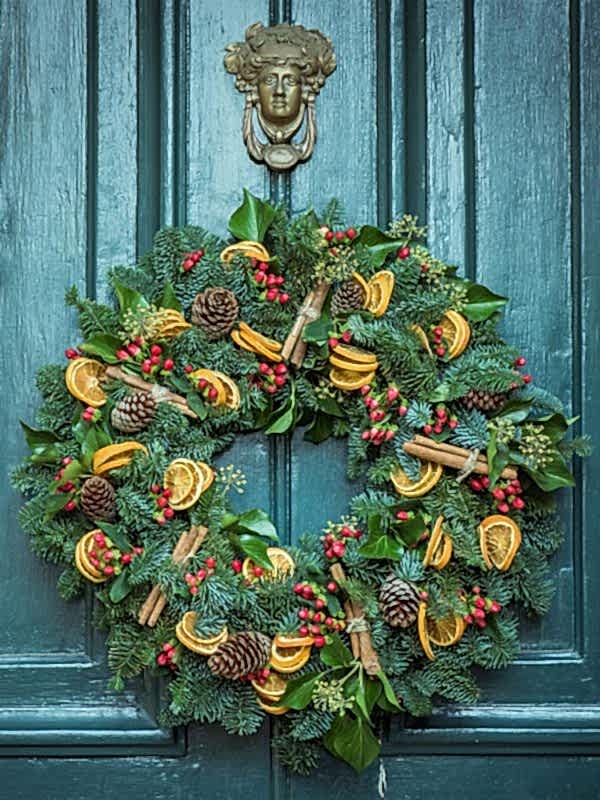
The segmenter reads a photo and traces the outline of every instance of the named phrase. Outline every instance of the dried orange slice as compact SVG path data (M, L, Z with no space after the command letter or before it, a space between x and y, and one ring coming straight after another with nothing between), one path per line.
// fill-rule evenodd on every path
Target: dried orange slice
M280 649L312 646L313 642L313 638L310 636L288 636L284 634L277 634L274 638L274 644Z
M361 274L357 272L353 272L351 278L362 288L364 295L363 304L363 308L367 308L369 301L369 284L365 278Z
M186 321L183 315L175 309L160 309L158 313L160 316L160 326L158 334L159 338L164 338L168 339L176 337L193 326Z
M203 480L204 482L202 491L205 492L212 484L215 478L215 472L209 465L199 460L196 464L202 474Z
M225 404L227 396L227 392L224 384L216 372L212 370L204 369L198 369L188 374L196 383L202 379L206 380L208 384L216 390L217 394L214 404L218 406Z
M494 567L501 571L508 570L520 546L522 537L519 527L510 517L498 514L489 516L482 521L479 526L480 546L484 561L489 568Z
M251 683L258 695L263 699L269 701L276 701L282 697L286 690L287 682L282 676L275 672L271 671L265 683L261 685L258 681L254 680Z
M234 380L229 376L219 371L215 370L212 372L221 382L225 391L225 396L224 405L233 410L238 409L241 401L240 394L238 387Z
M107 576L102 576L91 571L90 567L78 551L75 551L75 565L80 574L88 580L94 583L101 583L107 580Z
M280 362L282 359L281 355L276 351L268 348L261 344L255 341L250 341L243 336L239 331L233 330L230 334L233 341L241 348L253 353L261 356L272 362Z
M416 324L410 325L410 330L414 333L419 340L423 347L432 358L433 356L433 352L430 345L429 341L425 332L421 326Z
M163 477L163 485L170 490L169 504L175 510L184 510L189 508L197 502L204 488L204 480L202 471L195 462L189 459L181 458L171 462L165 471Z
M448 563L451 557L453 548L452 544L452 540L449 535L445 533L443 529L444 517L440 515L436 520L431 534L423 561L423 566L431 566L438 570L442 570Z
M249 557L244 560L242 567L242 573L245 579L250 582L261 580L279 581L284 580L293 574L296 565L289 553L278 547L267 547L266 554L273 565L273 569L265 569L260 578L254 574L255 563Z
M466 348L470 339L470 328L464 317L455 311L449 310L444 315L440 323L444 337L448 344L448 358L451 359L458 357Z
M297 671L303 667L309 659L311 654L311 646L279 648L274 642L272 643L270 662L273 668L282 673L292 673Z
M377 362L377 358L375 354L363 349L347 344L338 344L333 350L335 356L353 364L369 364L373 365Z
M402 468L398 465L391 474L390 478L397 493L410 498L422 496L431 490L441 478L443 471L443 466L427 461L421 463L419 479L414 483Z
M393 273L388 270L381 270L371 277L368 286L368 304L366 307L376 318L381 316L387 311L394 287L395 281Z
M235 255L240 254L250 258L256 258L261 261L269 261L270 256L265 247L261 243L249 240L244 240L230 245L224 248L220 254L220 260L224 263L229 263Z
M92 461L92 469L95 474L100 475L112 470L117 469L129 463L136 452L140 450L148 454L147 448L142 444L132 440L117 444L108 445L96 451L93 456Z
M78 358L70 361L65 373L65 381L68 391L77 399L89 406L97 408L105 404L107 398L101 384L105 376L106 365L93 359L85 358Z
M344 391L354 391L369 383L374 379L376 373L374 369L367 373L360 373L347 369L341 369L338 367L333 367L330 371L329 376L331 383L338 388Z
M79 572L87 579L95 583L105 582L108 578L89 561L90 553L94 546L93 537L99 530L95 529L82 536L77 543L75 550L75 564Z
M241 321L239 324L239 330L244 339L249 342L259 344L270 351L279 352L282 348L282 344L261 334L250 327L245 322Z
M177 625L175 631L177 639L188 649L196 653L203 655L212 655L218 648L228 637L228 630L226 626L216 635L212 637L204 638L197 636L195 632L195 626L197 618L196 612L187 612Z
M333 354L328 358L331 365L340 369L358 373L368 373L379 366L378 362L376 361L369 363L363 363L351 362L341 358L334 354Z
M272 715L281 715L286 713L290 710L289 707L283 706L279 706L272 702L266 699L262 699L259 697L257 697L257 702L260 708Z
M428 659L435 660L435 655L431 647L432 644L442 647L448 647L457 643L461 638L465 629L465 624L462 617L452 613L441 619L434 619L427 616L427 605L424 601L419 604L418 619L418 631L421 644Z

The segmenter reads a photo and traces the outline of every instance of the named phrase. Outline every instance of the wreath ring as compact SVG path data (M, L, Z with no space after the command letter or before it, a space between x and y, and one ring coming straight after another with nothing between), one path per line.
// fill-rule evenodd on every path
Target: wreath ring
M500 338L496 326L506 299L461 277L427 251L416 219L406 215L387 229L341 227L339 204L331 203L320 218L312 210L294 217L245 191L243 202L229 221L230 244L196 227L166 228L156 235L153 250L134 267L116 267L110 272L117 308L67 292L67 302L78 310L83 343L66 351L69 365L42 367L37 382L44 399L35 428L22 424L32 454L13 472L13 482L28 498L19 519L39 557L66 565L58 586L65 600L78 596L89 583L96 587L95 623L106 630L112 689L123 689L124 680L148 669L169 675L169 701L160 718L165 725L220 721L229 733L253 734L268 715L281 715L278 755L290 769L306 773L317 763L321 744L360 771L380 752L376 721L384 713L430 714L434 694L459 704L477 701L478 689L469 669L507 667L518 651L517 609L543 615L552 601L547 560L561 544L560 524L549 492L575 484L566 463L573 452L586 454L586 439L564 440L570 424L558 399L532 384L522 356ZM282 435L302 425L305 439L317 444L332 436L348 439L348 475L365 480L346 517L326 524L321 536L302 535L296 546L282 547L268 515L260 509L239 510L232 499L246 481L234 466L215 468L214 458L247 430Z

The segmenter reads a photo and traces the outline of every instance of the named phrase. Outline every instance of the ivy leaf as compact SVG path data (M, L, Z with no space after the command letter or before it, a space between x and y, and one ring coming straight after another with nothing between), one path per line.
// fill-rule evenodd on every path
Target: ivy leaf
M329 332L331 328L331 319L327 314L323 314L317 319L307 324L303 330L302 337L305 342L321 345L327 342L329 336Z
M575 480L568 467L563 457L559 453L555 453L553 460L541 470L534 470L525 466L525 469L539 487L544 491L548 492L565 487L571 487L575 485Z
M399 703L395 693L391 685L387 676L383 670L381 670L377 673L377 677L382 685L385 698L395 711L402 711L402 708Z
M191 410L196 413L201 421L207 418L208 414L208 407L201 397L193 390L186 393L186 401Z
M477 284L471 284L468 289L467 294L467 302L463 308L464 315L469 319L476 322L486 320L507 303L507 298L496 294L490 291L487 287Z
M344 417L344 412L337 400L333 397L326 395L326 396L319 398L319 407L322 411L331 416L342 418Z
M233 236L239 240L249 240L262 242L267 230L274 218L276 213L274 207L251 194L248 190L243 189L244 199L242 204L231 216L229 222L229 230Z
M280 705L289 707L298 710L304 709L311 701L315 687L323 673L318 672L316 673L310 673L301 677L289 680L287 684L285 693L279 702Z
M50 444L59 441L58 437L50 431L40 429L36 429L26 424L24 421L20 420L20 425L24 432L27 443L31 449L35 448L37 446Z
M112 364L120 362L115 352L123 347L120 338L108 333L101 333L92 337L81 345L81 350L88 354L97 356L107 363Z
M404 552L405 547L392 536L382 532L370 534L366 542L360 546L358 553L366 558L377 559L381 559L400 560Z
M367 721L360 716L352 717L349 713L336 718L323 740L324 745L333 755L345 761L357 771L361 772L376 759L380 751L380 744Z
M404 544L409 545L416 543L427 528L425 521L421 514L416 514L412 519L399 523L396 529L396 535L401 539Z
M240 515L237 519L237 525L240 529L251 532L278 542L279 541L276 529L268 514L261 509L251 509Z
M543 428L543 433L550 438L553 444L556 444L562 440L571 424L578 420L578 416L568 420L563 414L556 413L545 417L535 420L535 424L541 424Z
M269 426L265 431L265 435L278 434L282 434L288 431L293 427L295 420L295 395L293 392L282 408L278 412L274 412L276 416Z
M112 583L109 592L109 596L112 602L116 604L122 601L131 592L133 587L130 583L127 570L123 570Z
M440 383L428 397L429 402L433 403L437 403L444 402L450 399L450 388L445 382Z
M312 421L306 430L303 436L304 440L317 444L321 443L331 436L333 429L333 423L332 418L328 415L319 411L315 415Z
M373 708L377 702L382 692L382 684L376 680L370 678L365 681L365 700L366 706L370 714Z
M392 239L376 227L366 225L361 228L360 233L355 242L363 245L368 249L370 256L372 265L378 267L384 262L388 255L403 246L404 242L399 240Z
M370 721L370 710L367 704L365 682L363 670L359 670L358 676L354 682L353 680L347 690L349 694L353 694L354 696L356 705L367 721Z
M117 281L113 281L113 287L120 307L121 315L125 314L127 311L134 310L138 308L147 308L149 305L147 300L142 294L131 288Z
M331 637L331 642L325 645L320 651L320 656L323 663L333 667L350 666L353 662L353 656L338 634Z
M163 292L158 302L158 308L172 309L181 312L182 308L181 304L176 295L173 287L171 283L167 282L164 287Z

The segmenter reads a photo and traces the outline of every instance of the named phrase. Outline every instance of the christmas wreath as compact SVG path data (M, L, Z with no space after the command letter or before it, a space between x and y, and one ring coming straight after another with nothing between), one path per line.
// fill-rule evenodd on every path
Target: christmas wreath
M146 669L168 676L168 703L161 716L162 725L220 722L230 734L254 734L268 715L283 715L274 740L280 759L294 771L309 771L317 762L321 744L360 771L379 754L378 720L386 713L430 714L434 695L459 703L475 702L479 693L470 668L505 668L518 653L518 610L544 615L553 595L547 560L561 544L560 524L549 492L574 483L567 464L571 454L587 451L586 439L564 440L570 424L558 399L530 382L522 355L498 336L497 325L505 299L464 278L426 251L423 229L408 215L383 230L341 226L339 206L333 201L320 217L312 210L294 217L245 191L243 203L229 219L230 243L195 227L167 228L156 234L153 250L134 267L116 266L110 273L116 308L68 291L66 300L78 310L83 343L66 351L68 365L42 367L36 383L44 398L35 428L22 424L32 454L13 472L14 485L29 497L19 520L38 556L66 566L57 583L63 598L72 598L95 585L94 623L106 631L113 690ZM296 546L281 547L274 525L262 509L239 509L245 478L234 466L215 468L214 459L246 431L285 434L299 426L315 446L331 436L348 440L348 475L365 483L343 519L327 523L321 535L302 534Z

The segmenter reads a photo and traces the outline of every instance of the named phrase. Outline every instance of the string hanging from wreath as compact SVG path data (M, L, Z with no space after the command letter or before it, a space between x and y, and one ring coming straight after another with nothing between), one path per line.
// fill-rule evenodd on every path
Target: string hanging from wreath
M376 721L384 713L430 714L434 694L458 704L476 701L479 693L470 668L505 668L518 653L518 610L544 615L552 599L547 560L561 544L560 524L549 492L574 484L567 459L588 449L586 439L564 440L570 425L559 400L531 383L523 356L498 335L497 323L506 299L461 277L427 251L417 220L407 215L383 231L370 226L342 227L336 202L319 217L311 210L294 218L245 191L243 203L230 218L231 243L195 227L163 229L137 267L115 267L110 275L117 308L67 292L67 303L78 310L83 342L66 351L68 365L42 367L36 382L44 398L35 428L22 424L32 453L13 474L14 485L29 497L19 519L39 557L65 565L58 587L64 599L75 598L90 583L96 588L95 622L106 631L113 689L146 669L169 675L169 701L160 718L164 725L219 721L231 734L254 734L268 715L282 715L276 744L280 759L294 771L307 772L317 764L321 744L360 771L380 752ZM248 430L284 435L298 426L315 446L332 436L348 440L348 476L365 481L343 520L327 522L321 535L301 535L294 546L282 546L264 510L239 510L231 498L244 489L245 477L233 467L215 469L214 458Z

